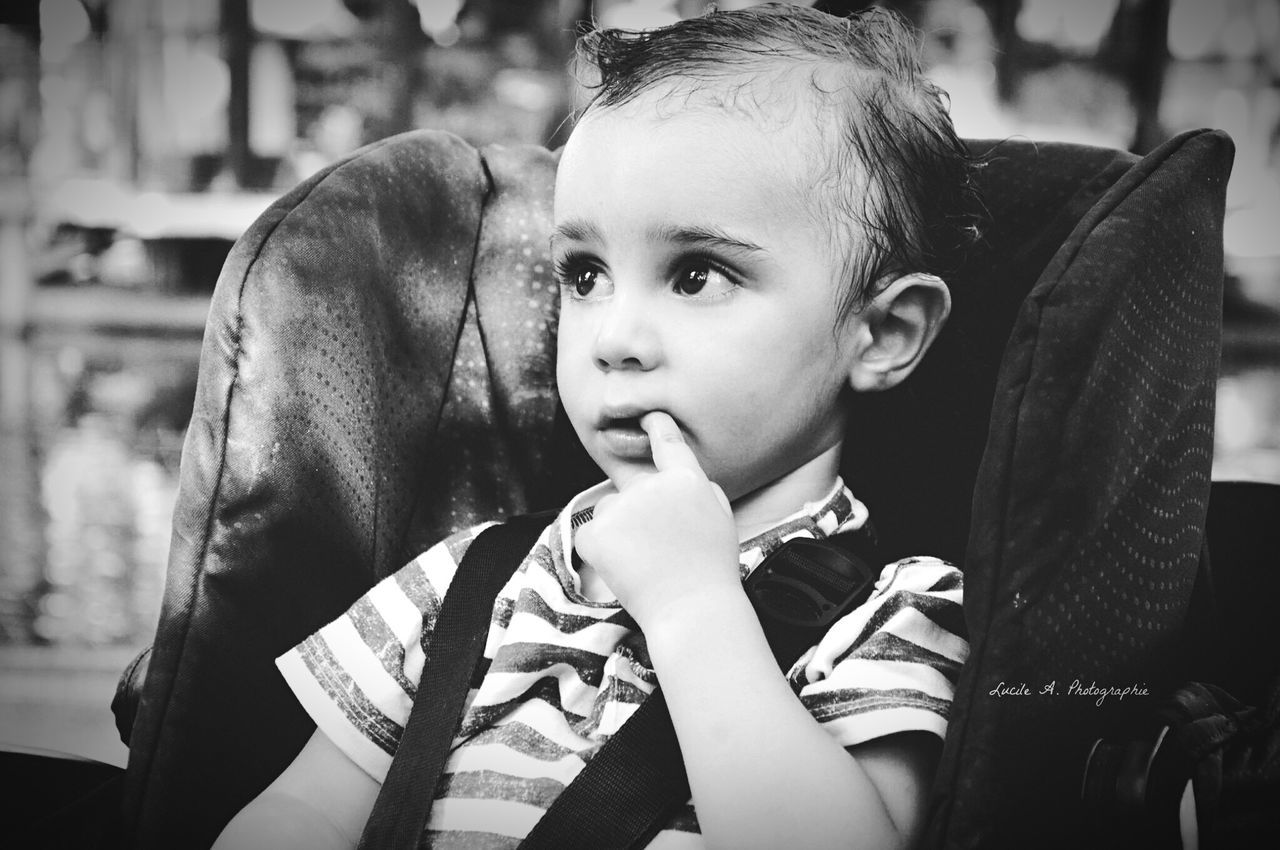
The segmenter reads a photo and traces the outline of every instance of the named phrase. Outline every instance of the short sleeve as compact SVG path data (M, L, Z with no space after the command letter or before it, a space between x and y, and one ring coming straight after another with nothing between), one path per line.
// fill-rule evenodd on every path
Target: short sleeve
M821 725L846 747L899 732L926 731L944 737L959 669L969 654L962 608L962 573L952 565L935 558L908 558L885 566L868 601L834 625L819 644L797 662L788 675L804 704Z
M343 752L379 782L385 777L413 704L425 660L424 639L430 635L445 595L467 548L486 524L453 534L374 586L344 613L277 659L277 666L291 690L317 725Z

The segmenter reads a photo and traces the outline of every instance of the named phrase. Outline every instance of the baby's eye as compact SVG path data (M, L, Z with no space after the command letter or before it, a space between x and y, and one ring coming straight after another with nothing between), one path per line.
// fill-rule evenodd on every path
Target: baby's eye
M556 274L561 286L572 299L587 300L607 296L610 288L608 277L600 270L592 266L574 263L556 267Z
M566 282L573 290L578 297L588 297L595 288L599 274L595 269L585 269L580 271L573 273Z
M713 265L704 261L698 261L687 265L679 269L673 282L673 290L682 295L712 298L727 294L736 287L736 283Z

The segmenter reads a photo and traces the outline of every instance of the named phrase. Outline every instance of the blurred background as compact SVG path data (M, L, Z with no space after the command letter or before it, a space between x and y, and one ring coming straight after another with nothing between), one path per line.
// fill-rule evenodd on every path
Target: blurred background
M375 139L420 126L448 130L474 143L562 144L576 87L567 69L575 31L586 21L642 29L702 13L704 0L6 0L0 15L0 740L125 763L108 707L120 669L149 641L158 615L181 445L194 394L202 329L212 287L232 242L273 199L310 173ZM1238 145L1226 219L1227 295L1214 476L1280 481L1280 3L1275 0L903 0L889 3L923 28L929 72L951 93L954 120L964 137L1072 140L1145 152L1178 131L1205 126L1226 129ZM843 14L866 3L817 2L818 7Z

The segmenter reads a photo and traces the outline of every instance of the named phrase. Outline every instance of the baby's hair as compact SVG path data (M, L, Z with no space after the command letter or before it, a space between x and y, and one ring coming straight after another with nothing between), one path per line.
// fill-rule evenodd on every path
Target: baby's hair
M833 234L843 255L844 286L839 314L858 309L882 286L903 273L922 272L948 277L960 266L967 248L977 239L980 205L972 178L976 164L956 134L948 113L947 96L924 75L917 56L918 45L910 26L894 12L872 6L845 18L786 3L770 3L735 11L715 11L651 31L593 30L579 38L578 55L598 77L585 110L622 105L664 83L673 95L711 94L726 104L746 92L762 100L752 83L779 81L796 72L806 72L814 96L815 128L830 127L839 134L814 148L828 151L818 180L825 188L815 219L840 222Z

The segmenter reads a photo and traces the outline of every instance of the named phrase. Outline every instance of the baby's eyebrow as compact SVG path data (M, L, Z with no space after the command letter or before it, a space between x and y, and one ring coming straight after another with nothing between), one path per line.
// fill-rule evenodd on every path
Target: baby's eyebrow
M763 247L751 242L732 236L718 227L693 225L665 225L651 230L649 236L655 240L670 242L685 246L708 247L731 251L752 253L766 251Z
M752 242L732 236L719 227L699 225L661 225L649 229L645 236L652 241L671 243L685 247L713 248L741 253L751 253L766 252L764 248ZM599 242L603 239L601 230L592 222L586 220L572 219L555 226L549 240L552 245L559 241L582 242Z
M549 240L553 246L555 242L563 240L577 242L585 242L600 241L601 237L600 230L592 223L588 221L573 219L555 226Z

